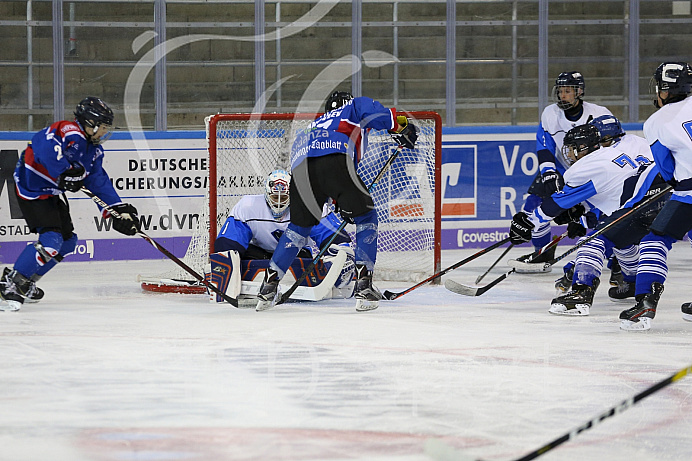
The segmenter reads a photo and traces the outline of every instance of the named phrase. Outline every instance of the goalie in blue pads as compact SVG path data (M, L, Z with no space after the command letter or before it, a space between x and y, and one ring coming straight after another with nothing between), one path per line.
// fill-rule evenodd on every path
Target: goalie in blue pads
M227 295L235 298L241 295L252 296L255 303L261 280L253 282L256 276L264 274L279 240L290 223L290 204L288 192L291 176L285 170L276 170L266 178L264 195L245 195L234 207L219 233L214 246L216 252L210 255L211 267L207 274L208 279ZM294 294L293 299L317 300L327 297L348 297L352 296L355 267L354 254L348 234L343 232L336 238L310 275ZM314 227L307 244L292 263L289 269L297 279L319 251L321 245L328 241L341 224L340 218L331 212L326 212L319 224ZM212 294L212 299L223 303L221 296Z

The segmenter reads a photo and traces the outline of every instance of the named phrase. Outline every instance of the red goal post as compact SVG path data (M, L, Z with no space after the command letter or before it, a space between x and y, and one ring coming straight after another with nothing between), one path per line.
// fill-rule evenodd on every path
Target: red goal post
M379 221L378 250L375 278L384 280L420 281L440 271L441 193L440 175L441 153L441 117L435 112L414 111L403 113L420 129L417 145L414 150L404 149L372 191ZM206 118L209 159L209 190L201 211L198 230L194 233L183 261L201 274L205 267L219 228L229 215L232 208L242 196L249 194L263 194L264 179L272 171L279 168L290 170L289 160L291 147L296 133L309 125L319 114L291 113L267 113L263 114L217 114ZM357 171L365 183L369 186L397 146L386 131L371 131L368 136L368 145ZM181 285L174 281L188 279L189 275L179 272L176 268L151 286L152 278L141 286L151 291L189 292L188 284ZM172 280L172 289L165 288L165 280ZM350 225L346 229L353 234L356 229Z

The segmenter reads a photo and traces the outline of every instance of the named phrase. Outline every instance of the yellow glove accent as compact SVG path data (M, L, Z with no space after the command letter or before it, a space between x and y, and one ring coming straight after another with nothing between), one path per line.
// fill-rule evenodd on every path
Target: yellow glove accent
M395 132L400 133L408 124L408 120L406 116L402 116L400 115L396 117L397 122L402 128Z

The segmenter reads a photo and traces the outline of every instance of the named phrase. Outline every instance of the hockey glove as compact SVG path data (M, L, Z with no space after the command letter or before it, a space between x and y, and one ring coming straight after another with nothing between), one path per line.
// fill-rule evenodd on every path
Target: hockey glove
M70 168L61 174L58 178L58 188L72 192L78 192L82 188L84 180L86 177L86 173L84 167L78 163L76 164L72 164Z
M555 171L547 171L541 175L541 182L543 186L545 197L547 197L560 190L561 190L564 185L564 180L562 176L559 172Z
M114 230L125 235L131 236L136 234L138 230L138 225L139 223L136 209L132 204L123 203L113 206L111 208L119 214L119 218L112 216L113 228Z
M567 227L568 237L573 238L582 237L586 235L586 229L579 221L573 221L568 223Z
M511 243L516 245L530 241L532 235L532 231L535 226L530 220L527 214L523 212L519 212L513 216L509 231L509 236Z
M397 123L404 127L399 131L390 131L390 135L395 142L405 148L414 150L418 135L416 126L413 124L408 122L407 118L403 116L397 116Z
M564 211L553 219L554 222L559 225L563 225L568 224L572 222L578 221L581 216L585 214L586 211L584 206L582 204L578 204L573 207Z

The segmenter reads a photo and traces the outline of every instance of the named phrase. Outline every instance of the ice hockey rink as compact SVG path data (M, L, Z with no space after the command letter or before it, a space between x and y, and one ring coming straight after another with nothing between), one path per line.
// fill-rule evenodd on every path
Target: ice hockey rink
M0 459L9 461L322 460L410 461L483 459L488 461L515 460L581 425L692 363L692 324L681 319L680 304L692 300L689 275L692 251L688 243L677 243L670 255L670 275L650 332L620 332L617 314L631 305L609 302L605 282L598 291L590 317L568 318L547 313L559 268L548 274L528 275L514 274L482 296L470 298L446 291L442 285L421 287L394 301L382 301L379 310L356 314L353 299L287 304L263 313L208 302L206 296L144 293L135 280L137 274L161 273L171 266L169 261L63 263L41 281L47 297L39 304L28 304L19 312L0 312L0 402ZM692 375L677 381L539 458L543 460L688 461L692 458ZM469 285L501 254L498 249L446 275ZM443 267L449 266L478 250L443 252ZM413 283L379 283L379 287L402 291ZM487 283L508 269L501 264L482 281ZM508 254L514 258L528 251L517 247Z

